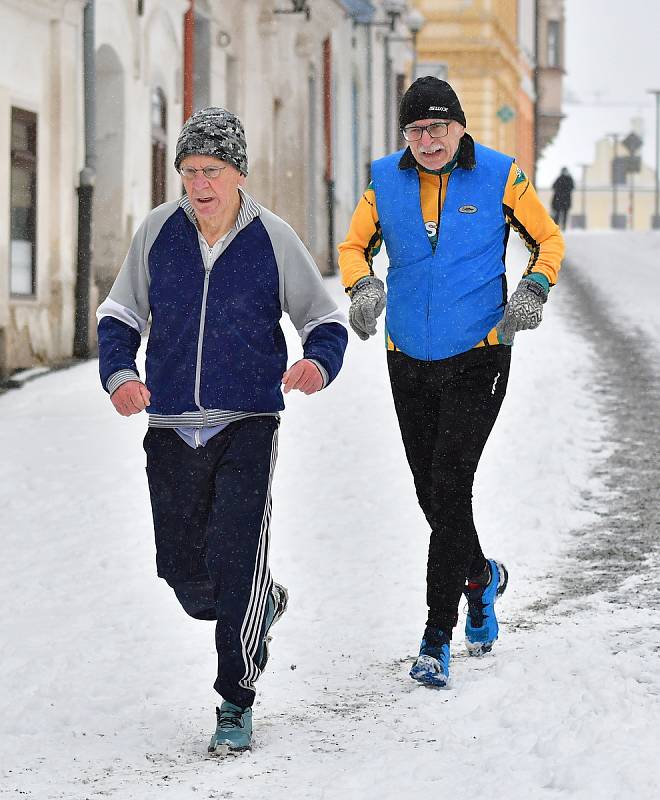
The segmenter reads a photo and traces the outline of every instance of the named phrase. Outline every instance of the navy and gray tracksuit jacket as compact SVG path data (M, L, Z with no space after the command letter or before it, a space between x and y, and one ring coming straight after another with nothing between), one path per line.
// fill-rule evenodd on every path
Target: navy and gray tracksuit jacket
M152 210L136 233L124 263L109 294L97 311L101 384L109 393L138 376L135 357L150 316L151 323L146 360L146 383L152 395L148 411L150 427L205 428L253 414L275 414L284 408L280 382L287 365L287 350L279 319L286 311L301 336L304 357L317 363L327 386L340 371L347 340L344 318L326 291L314 261L292 228L241 190L241 207L236 224L212 258L203 258L193 210L187 198L167 203Z

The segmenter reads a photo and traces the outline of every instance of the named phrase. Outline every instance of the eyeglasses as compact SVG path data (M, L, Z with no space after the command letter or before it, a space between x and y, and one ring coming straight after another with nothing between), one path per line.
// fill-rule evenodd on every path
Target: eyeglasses
M441 138L447 136L450 122L435 122L425 126L410 126L402 129L403 138L407 141L417 141L421 139L425 130L433 138Z
M218 177L222 171L226 168L226 164L222 166L208 166L198 169L190 167L180 167L178 171L183 178L189 180L193 180L196 174L201 172L205 178L211 180Z

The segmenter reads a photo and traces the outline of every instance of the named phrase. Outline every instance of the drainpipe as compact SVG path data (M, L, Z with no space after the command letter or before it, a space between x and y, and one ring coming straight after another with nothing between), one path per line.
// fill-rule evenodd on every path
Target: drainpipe
M534 5L534 47L535 51L533 81L534 91L533 122L533 170L532 181L535 186L536 180L537 163L540 155L539 140L540 90L540 68L539 64L540 52L540 0L535 0Z
M335 190L333 152L332 86L332 51L330 38L326 38L323 43L323 98L324 120L325 162L326 201L328 217L328 253L327 274L334 275L336 271L334 254L335 232Z
M96 173L96 108L95 104L96 86L95 51L95 0L88 0L84 8L83 25L83 60L85 151L84 166L79 175L78 198L78 229L77 272L75 294L75 320L73 354L75 358L85 359L89 357L89 330L90 290L92 266L91 242L92 238L92 215L93 195Z
M373 55L372 32L372 28L370 24L366 24L364 27L367 43L366 52L366 71L367 93L367 156L366 175L364 185L367 186L371 179L371 166L373 158L372 153L373 129L373 70L372 61Z
M190 0L190 4L188 10L184 16L184 61L183 84L183 120L184 122L191 116L193 109L193 98L194 90L193 86L194 66L194 10L195 0Z

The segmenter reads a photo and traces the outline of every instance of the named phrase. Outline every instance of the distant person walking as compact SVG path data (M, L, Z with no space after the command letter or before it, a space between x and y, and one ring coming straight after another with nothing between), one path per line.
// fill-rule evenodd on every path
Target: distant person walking
M566 223L568 215L572 202L572 194L575 185L574 181L567 168L563 167L560 174L553 184L553 194L551 203L553 212L553 218L563 231L566 227Z

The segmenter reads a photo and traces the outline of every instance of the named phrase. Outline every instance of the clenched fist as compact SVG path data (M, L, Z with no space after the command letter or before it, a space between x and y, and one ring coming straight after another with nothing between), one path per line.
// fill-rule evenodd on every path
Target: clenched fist
M119 414L123 416L130 416L138 413L142 411L149 405L150 399L150 393L146 386L140 381L127 381L119 386L113 393L110 398L113 405Z

